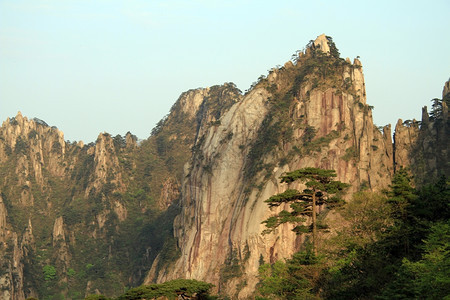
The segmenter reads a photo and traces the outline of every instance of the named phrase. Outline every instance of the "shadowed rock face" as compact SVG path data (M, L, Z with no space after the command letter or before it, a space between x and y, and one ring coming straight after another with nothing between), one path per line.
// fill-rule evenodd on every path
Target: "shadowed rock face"
M255 288L260 261L270 262L293 255L303 241L303 237L294 235L289 226L282 226L272 235L260 235L265 227L260 223L272 214L264 202L269 197L286 189L288 184L279 184L279 176L285 172L305 167L317 167L337 170L338 180L352 184L350 193L356 191L363 185L375 190L387 187L393 172L393 151L390 126L385 127L382 133L373 125L371 107L366 104L364 80L360 62L356 59L353 64L331 57L326 53L316 58L313 50L301 55L295 64L288 63L282 68L275 70L264 80L259 83L220 118L220 126L201 126L194 147L198 149L185 169L186 178L182 185L181 212L174 221L174 229L182 256L170 267L156 274L152 271L146 282L156 279L160 282L179 277L193 278L214 283L220 292L242 298L248 297ZM259 160L263 168L249 176L249 162L259 143L263 144ZM273 124L282 124L276 135L290 134L286 140L280 138L271 151L264 151L264 145L270 146L273 137L268 133ZM288 103L283 115L274 113L283 103ZM326 68L327 74L322 75L321 68ZM321 44L322 38L314 44ZM308 132L314 132L308 139Z
M395 164L395 168L408 168L413 176L416 184L420 185L425 184L438 177L444 175L449 176L450 172L450 131L450 124L448 116L448 105L450 102L450 80L444 84L442 99L433 99L432 117L429 116L426 105L422 110L422 120L420 124L415 120L408 120L404 122L400 119L397 123L394 134L395 146L395 154L394 158Z
M203 89L192 90L182 94L172 108L169 116L161 121L160 127L147 139L138 144L136 137L129 133L124 137L101 133L95 143L88 144L66 142L62 132L38 119L29 119L18 113L16 117L6 120L0 130L0 299L43 298L47 296L61 293L68 299L75 293L85 295L98 291L111 296L118 293L113 287L140 284L151 263L171 231L158 218L163 218L179 198L184 164L191 154L191 148L201 126L216 122L229 107L240 100L242 94L232 83ZM46 285L42 271L46 265L56 268L56 276L51 285ZM118 275L108 283L105 278L108 268ZM86 265L94 268L93 275L87 275ZM79 272L85 272L83 276L73 276ZM136 238L145 239L142 243ZM128 266L134 262L136 267Z

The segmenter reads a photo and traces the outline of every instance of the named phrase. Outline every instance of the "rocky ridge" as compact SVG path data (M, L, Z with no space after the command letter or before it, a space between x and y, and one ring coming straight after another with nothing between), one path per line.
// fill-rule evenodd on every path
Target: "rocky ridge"
M6 120L0 129L0 260L2 266L0 274L0 287L3 299L21 299L60 294L66 299L76 299L96 291L112 295L119 292L126 286L139 284L152 261L170 235L173 210L172 203L178 200L183 166L191 152L191 148L201 122L215 122L228 107L240 99L240 92L231 83L226 85L194 90L184 93L172 108L171 113L148 139L138 145L136 137L129 132L123 137L100 133L95 143L87 144L65 141L63 133L55 127L51 127L42 120L25 118L19 111L16 117ZM122 270L116 275L109 275L113 270Z
M403 121L399 119L396 125L394 137L395 153L394 162L397 169L403 167L410 169L416 183L420 185L428 182L432 178L450 174L450 136L449 132L450 128L450 122L448 116L448 107L450 103L450 80L445 83L442 94L442 99L433 99L432 108L429 115L427 106L422 108L422 119L420 122L415 120L409 120Z
M429 115L425 107L422 121L399 121L395 128L393 143L390 124L379 130L372 122L372 107L366 103L364 79L360 60L341 59L331 38L321 35L293 60L261 77L247 93L243 94L232 83L188 91L182 94L167 116L159 122L148 139L140 142L129 132L123 137L100 133L96 142L88 145L66 141L62 132L38 119L30 120L20 114L4 122L0 130L0 294L4 299L21 299L59 294L65 299L78 299L95 292L111 295L120 293L124 287L181 277L198 279L214 283L221 294L238 298L250 297L258 281L257 272L260 263L288 257L302 246L307 237L294 235L288 226L280 227L274 235L262 235L262 221L272 214L263 200L286 189L288 185L279 183L279 176L285 172L308 166L337 170L338 180L352 184L349 194L362 189L379 190L388 186L393 172L400 167L410 167L419 183L431 177L449 173L448 111L449 81L444 88L443 100L436 99ZM326 217L331 219L340 217L330 212ZM289 188L300 188L295 183Z
M338 180L352 184L349 194L362 189L380 190L389 186L395 166L408 166L411 162L411 147L417 140L417 131L414 126L404 125L400 120L395 129L395 147L392 141L390 124L381 131L373 125L371 107L366 102L365 86L361 63L357 58L351 63L336 56L337 49L331 39L322 35L293 62L289 62L279 69L272 70L266 78L262 78L242 100L231 107L221 118L218 126L202 126L195 142L195 151L185 170L185 179L182 184L181 211L174 221L174 233L181 251L180 257L172 264L156 273L153 268L145 282L156 280L160 282L180 277L199 279L214 283L218 292L238 298L245 298L251 295L258 281L257 274L261 261L270 262L290 256L301 247L305 237L295 235L287 225L281 227L272 235L261 235L265 227L260 223L272 214L263 200L288 188L287 184L280 184L278 179L283 173L305 167L314 167L337 170ZM290 188L300 188L291 184Z

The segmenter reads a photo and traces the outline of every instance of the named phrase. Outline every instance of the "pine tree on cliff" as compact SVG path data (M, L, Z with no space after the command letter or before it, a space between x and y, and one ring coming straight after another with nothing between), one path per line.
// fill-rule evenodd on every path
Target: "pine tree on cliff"
M337 195L342 191L349 186L348 184L333 180L332 179L337 176L335 170L328 170L309 167L289 172L282 176L280 182L288 184L298 180L305 182L307 188L302 191L294 189L289 189L282 193L274 195L265 201L270 208L277 207L286 203L290 204L291 211L283 210L276 215L269 218L263 222L267 228L263 233L265 234L273 231L280 225L286 223L292 223L296 225L292 230L298 234L312 232L313 252L317 254L317 206L326 204L331 207L343 202ZM312 220L311 226L300 225L299 223L307 221L303 216L310 216Z

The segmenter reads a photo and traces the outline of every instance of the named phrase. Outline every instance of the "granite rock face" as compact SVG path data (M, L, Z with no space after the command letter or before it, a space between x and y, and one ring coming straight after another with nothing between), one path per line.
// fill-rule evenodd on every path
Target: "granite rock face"
M24 275L24 261L27 261L29 252L34 248L35 244L31 222L29 219L28 224L25 228L22 236L18 235L7 221L7 210L0 194L0 264L2 272L0 274L0 298L6 300L25 299L25 295L29 295L32 296L37 294L33 286L26 282ZM5 252L7 246L10 250L8 253Z
M319 36L314 41L314 43L313 43L315 47L325 53L329 53L330 51L328 40L325 34L323 34Z
M448 176L450 172L450 132L450 124L448 114L448 106L450 102L450 80L444 84L442 99L433 99L433 104L429 114L426 106L422 108L422 119L420 123L415 120L408 120L404 122L400 119L397 124L394 135L395 157L394 155L395 168L405 167L410 171L414 178L415 183L419 185L425 184L438 177L444 175Z
M319 67L304 76L312 62L319 63L334 58L314 57L314 50L301 55L295 64L289 63L277 70L273 70L266 79L261 81L237 103L232 106L220 119L217 126L200 126L192 159L185 168L186 178L182 184L181 212L174 221L174 232L181 250L181 255L174 265L148 277L147 283L156 278L159 282L179 277L193 278L214 283L219 292L239 298L245 298L251 295L257 282L258 268L261 260L270 262L291 256L304 241L304 237L295 235L289 226L280 227L275 234L262 236L264 227L261 223L272 214L263 200L286 189L288 185L279 183L279 176L288 171L310 166L337 170L338 180L352 184L350 193L356 191L362 186L375 190L387 187L393 172L393 151L390 126L385 127L382 133L373 125L371 107L366 104L364 79L360 62L356 59L353 64L342 62L340 67L328 71L333 76L321 76ZM261 155L259 159L263 167L249 178L249 161L260 143L270 146L270 135L263 136L279 120L290 137L278 143L272 150ZM278 116L273 112L282 100L288 107L282 117ZM320 36L315 44L322 45L324 37ZM327 51L327 47L321 46L322 52ZM301 75L303 80L298 82Z
M175 209L170 206L178 201L183 177L183 166L191 154L191 148L200 127L207 124L215 124L224 112L241 98L241 92L232 83L203 89L192 90L182 94L169 113L148 139L138 143L137 138L128 132L124 137L101 133L93 144L65 141L62 132L38 119L28 119L19 112L16 117L6 120L0 128L0 223L0 286L2 299L24 299L28 297L44 298L57 293L69 299L97 292L113 295L119 293L113 289L119 285L126 286L140 284L151 262L157 254L167 237L163 227L155 217ZM117 274L115 278L104 279L108 269L114 269ZM44 280L43 267L57 273ZM136 236L146 241L144 245L138 244ZM158 228L145 236L151 226ZM132 249L128 243L136 243ZM128 266L135 261L136 267Z
M30 120L18 113L16 117L6 120L0 129L0 269L0 299L39 298L58 293L69 299L92 293L116 295L126 287L183 277L212 282L220 294L242 299L250 297L258 281L258 268L261 262L270 262L289 257L304 244L306 236L293 234L289 225L279 227L274 234L261 235L265 227L260 223L273 214L263 200L288 188L302 188L301 183L281 184L278 179L283 173L305 167L314 167L337 170L338 180L351 184L346 197L361 189L378 190L388 187L394 171L402 167L409 168L417 184L426 183L427 179L450 173L448 111L450 83L444 85L443 99L435 99L430 113L424 108L421 122L399 120L392 135L390 124L380 129L373 125L371 106L366 103L366 92L361 62L341 59L331 38L322 34L294 59L260 77L245 95L232 83L187 91L180 96L167 116L159 122L148 139L140 141L130 133L123 137L101 133L93 144L64 141L64 133L38 119ZM44 266L55 266L57 278L53 290L46 291L42 271ZM320 235L319 246L326 243L327 235ZM326 218L339 221L337 214L329 213ZM109 288L118 285L118 291Z

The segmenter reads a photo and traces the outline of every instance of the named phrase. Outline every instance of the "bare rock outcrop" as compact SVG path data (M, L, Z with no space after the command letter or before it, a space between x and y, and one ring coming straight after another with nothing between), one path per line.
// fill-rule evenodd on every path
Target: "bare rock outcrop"
M153 233L161 224L152 224L160 206L161 210L166 210L180 195L180 182L183 178L183 165L191 154L191 149L200 126L210 126L241 97L240 92L232 83L203 89L197 89L184 93L173 107L169 116L161 122L161 131L154 131L149 139L138 142L137 137L128 132L125 137L101 133L95 143L65 142L63 133L39 119L28 119L20 114L4 122L0 130L0 195L0 280L1 298L21 299L36 295L29 286L45 285L47 280L41 277L42 268L49 266L54 268L55 277L50 280L57 285L60 293L68 298L85 278L73 275L89 266L95 266L93 272L116 268L123 269L124 261L131 264L142 262L137 271L127 268L117 273L121 285L140 284L147 269L164 242L167 224L163 226L164 233L158 232L156 246L143 236L149 232ZM128 235L141 237L146 244L142 247L128 247L124 241ZM86 258L83 254L86 249L106 249ZM102 292L111 294L116 284L103 284ZM40 298L54 292L49 289L40 289ZM173 218L174 212L168 217ZM118 255L124 256L117 260Z
M421 185L429 182L439 176L450 174L450 132L450 124L448 116L448 105L450 96L449 91L449 80L444 84L442 99L433 99L433 106L429 114L427 106L422 108L422 120L420 123L415 120L408 120L404 122L398 119L394 135L394 156L395 168L407 168L413 177L416 184Z
M94 147L89 150L94 153L94 165L95 169L92 176L91 182L86 189L85 196L88 197L91 192L98 193L106 184L110 185L106 188L110 188L114 191L123 191L125 187L123 183L121 169L117 155L115 153L116 149L113 140L109 134L105 133L100 133Z
M169 176L162 184L162 188L160 198L158 202L159 205L161 209L165 210L175 201L179 198L180 192L180 184L174 178L170 177Z
M325 34L322 34L315 39L313 44L314 44L315 47L320 50L324 53L330 53L330 48Z
M258 282L258 268L262 262L270 262L289 257L304 246L309 236L293 234L289 225L280 226L274 234L261 235L265 227L261 222L273 214L263 200L286 190L288 185L279 183L279 177L286 172L305 167L314 167L337 170L338 180L351 184L348 194L364 189L377 190L387 187L396 168L409 167L417 182L449 172L448 101L450 86L447 81L443 91L443 100L435 99L430 113L424 108L421 123L414 120L399 121L395 128L393 145L391 127L375 128L372 118L372 107L367 104L363 70L360 60L341 59L331 37L321 35L293 60L259 78L244 95L233 83L191 90L182 94L172 108L169 115L161 120L146 140L139 140L129 132L123 137L101 133L95 143L65 142L63 133L39 119L28 119L21 114L4 121L0 131L0 299L44 298L58 291L64 298L91 293L118 294L127 286L141 284L147 271L146 283L183 277L213 282L218 293L235 298L249 298ZM32 285L46 287L48 279L42 278L42 269L48 266L52 268L54 289L34 291ZM331 227L330 232L319 236L319 248L338 229ZM339 224L339 214L332 212L326 215L327 220ZM288 188L302 188L301 183L291 183ZM179 253L173 246L177 242ZM322 206L321 211L330 212Z
M1 298L6 300L25 299L24 291L23 272L23 265L21 262L23 258L23 249L21 246L16 233L13 233L10 235L9 246L13 247L12 256L10 260L2 261L2 267L3 271L0 277L0 295L3 297Z
M0 244L0 265L1 269L0 276L0 298L7 300L21 300L25 299L25 291L27 295L36 295L36 293L30 285L25 281L24 274L24 261L27 260L28 250L34 247L34 238L32 234L31 221L29 227L25 229L25 233L21 241L17 233L13 232L9 226L5 224L3 229L0 229L0 242L2 238L8 243L2 242ZM13 250L6 252L7 247ZM2 208L2 203L0 203L0 211Z
M7 220L6 222L7 211L1 195L0 196L0 243L4 243L6 241L5 237L7 236Z
M409 167L413 163L411 160L411 155L413 148L417 141L419 134L419 128L418 123L414 120L411 122L403 122L400 118L396 124L394 136L395 154L394 160L396 169Z
M21 181L30 188L27 182L28 175L33 175L34 179L39 186L45 185L42 166L45 164L47 170L53 175L62 177L65 173L65 169L63 161L66 149L66 144L64 140L64 134L55 127L51 127L41 120L37 119L29 120L19 112L16 117L6 120L0 128L0 135L3 139L0 139L0 162L5 162L8 158L9 154L14 153L20 156L16 170L16 173ZM22 198L23 204L32 205L33 200L30 195L29 191L24 191Z
M442 96L443 100L449 93L450 95L450 80L446 81L448 82L445 82L443 89Z
M181 212L174 221L174 232L181 250L181 256L172 267L157 273L153 267L147 282L156 277L159 282L179 277L192 278L213 282L219 291L242 299L250 296L258 281L257 276L260 261L273 262L278 259L290 257L304 241L304 237L295 235L288 226L281 226L274 235L260 235L265 227L260 223L272 214L263 200L286 189L286 184L280 184L278 178L285 172L308 166L337 170L338 180L352 184L352 192L362 187L377 189L388 186L393 170L393 151L389 127L384 127L384 135L373 125L371 107L366 104L364 80L360 62L356 60L353 65L347 64L339 75L339 83L324 81L315 87L314 77L307 78L297 87L290 81L301 68L311 54L307 54L295 64L271 72L267 80L257 85L219 119L216 126L202 125L199 130L191 162L185 167L186 177L182 185ZM275 96L288 88L294 95L284 118L289 118L288 125L292 131L291 137L275 147L273 151L260 157L261 167L254 178L249 178L248 165L257 143L269 147L271 136L263 137L264 129L275 124L265 120L273 115ZM342 90L332 86L337 84L348 87Z
M55 219L55 220L53 228L53 235L52 233L53 240L53 244L55 247L56 242L60 240L66 241L65 240L65 235L63 218L61 217L59 217Z

